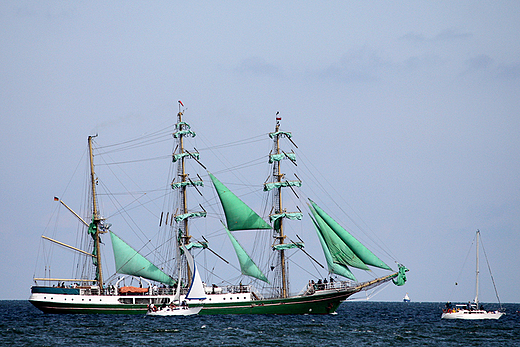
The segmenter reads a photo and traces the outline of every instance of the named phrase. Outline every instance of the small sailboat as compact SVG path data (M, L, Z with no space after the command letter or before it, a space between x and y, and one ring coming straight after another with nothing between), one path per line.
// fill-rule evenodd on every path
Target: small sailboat
M147 315L152 316L178 316L197 315L202 309L203 305L193 306L188 305L188 302L201 302L206 299L205 292L201 278L193 258L184 245L182 245L181 248L187 259L189 269L192 271L191 284L187 293L183 301L180 300L180 286L177 287L175 298L167 307L166 305L158 307L153 304L149 305ZM181 268L179 268L179 279L178 283L181 283Z
M406 293L403 299L403 302L410 302L411 300L408 294L409 293Z
M456 304L454 307L451 302L447 302L440 319L460 319L469 320L492 319L497 319L506 314L500 310L489 311L484 309L483 305L479 303L478 294L479 296L479 251L480 231L477 229L476 236L476 295L473 303L469 302L466 304ZM496 286L495 291L496 293ZM498 300L498 293L497 298Z

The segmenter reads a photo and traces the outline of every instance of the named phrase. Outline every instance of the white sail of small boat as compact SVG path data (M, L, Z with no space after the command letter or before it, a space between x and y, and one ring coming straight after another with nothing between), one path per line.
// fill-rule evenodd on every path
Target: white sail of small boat
M409 293L406 293L403 299L403 302L410 302L411 300L408 294Z
M154 305L150 305L147 314L151 316L180 316L195 315L199 313L203 306L189 306L188 302L193 301L193 302L197 301L201 302L206 299L206 296L200 274L192 256L183 244L181 248L186 257L189 268L192 272L191 280L191 284L183 300L180 299L180 287L179 285L176 291L175 298L167 307L166 305L158 307Z
M441 316L441 319L460 319L469 320L492 319L497 319L506 314L500 310L489 311L484 309L483 305L479 303L479 253L480 230L477 230L476 235L476 295L473 303L469 302L466 304L456 304L454 307L449 301L446 305ZM497 298L498 300L498 293Z

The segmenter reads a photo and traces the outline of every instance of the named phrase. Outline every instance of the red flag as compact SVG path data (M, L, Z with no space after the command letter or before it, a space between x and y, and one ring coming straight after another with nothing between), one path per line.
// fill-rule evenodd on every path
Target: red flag
M183 106L184 108L184 106L182 102L182 101L179 100L179 102L178 100L179 104Z
M59 201L59 198L58 197L54 197L54 201Z

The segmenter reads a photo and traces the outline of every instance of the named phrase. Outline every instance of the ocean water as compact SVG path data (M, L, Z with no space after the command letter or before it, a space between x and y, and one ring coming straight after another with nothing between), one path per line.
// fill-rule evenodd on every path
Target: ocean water
M342 304L335 315L315 316L311 315L293 316L279 316L245 315L169 317L150 317L143 315L65 315L43 314L26 301L0 301L0 346L7 346L226 346L514 346L520 346L520 304L504 304L507 314L497 321L445 321L440 319L443 303L420 303L349 301Z

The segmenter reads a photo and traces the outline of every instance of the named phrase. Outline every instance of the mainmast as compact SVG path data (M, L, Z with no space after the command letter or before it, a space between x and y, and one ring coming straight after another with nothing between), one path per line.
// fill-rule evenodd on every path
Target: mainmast
M268 183L264 183L264 191L269 191L273 190L273 202L272 213L270 217L273 227L274 232L273 236L276 240L273 249L279 251L281 285L280 286L280 296L284 298L288 297L289 293L288 265L286 260L285 251L296 247L301 249L304 247L303 243L285 242L286 236L284 232L284 226L283 219L288 218L294 220L301 220L303 215L298 207L299 212L287 212L282 203L282 188L289 187L296 196L296 193L292 187L301 187L301 182L299 179L290 181L286 179L285 175L281 169L281 160L288 159L296 166L296 156L294 152L287 152L282 149L280 145L280 140L283 136L290 141L293 146L297 148L296 144L291 139L292 136L290 132L280 131L280 124L281 118L277 112L275 132L268 134L274 141L273 149L270 154L269 162L273 164L272 182Z
M282 188L281 183L284 175L281 171L281 160L274 161L273 171L273 175L278 185L275 196L274 209L276 214L280 214L283 213L282 198ZM285 250L281 248L279 251L280 256L281 276L281 296L285 299L288 295L288 287L286 263L285 254ZM277 120L275 130L276 137L275 140L275 155L281 155L279 130L281 117L277 116ZM279 224L278 235L276 235L277 230L275 229L275 237L278 241L279 245L283 244L286 237L284 234L283 223L283 218L279 218Z
M94 245L96 264L96 279L98 283L101 293L103 289L103 281L101 261L100 242L100 226L101 218L100 218L97 206L96 183L96 179L94 169L94 159L92 147L92 140L94 136L89 136L88 141L90 160L91 181L92 195L92 223L89 228L89 232L95 231L93 235L94 241Z
M179 135L179 153L181 154L180 159L178 176L180 177L182 183L181 188L181 214L184 214L188 213L187 200L187 191L185 182L187 181L187 176L185 166L185 156L182 154L186 153L184 147L184 137ZM182 244L188 244L191 237L189 234L188 225L188 220L187 218L183 220L183 240ZM180 109L180 103L179 106L179 111L177 115L178 120L178 124L183 124L182 123L182 117L183 113ZM182 125L178 126L182 128Z
M206 211L188 211L188 199L187 192L188 186L193 186L201 194L196 186L203 186L203 182L199 175L197 180L192 180L186 170L186 159L191 158L198 162L199 154L196 150L191 152L186 150L184 144L184 137L194 137L197 135L190 129L190 125L183 121L183 112L180 108L185 106L179 100L179 110L177 117L176 131L172 136L178 140L176 149L173 154L173 162L177 164L177 170L175 179L171 184L172 189L179 189L179 207L174 211L169 225L176 225L175 231L179 246L183 245L187 246L190 244L191 236L189 232L189 219L206 216ZM188 284L190 284L191 278L191 271L187 265L187 274Z

